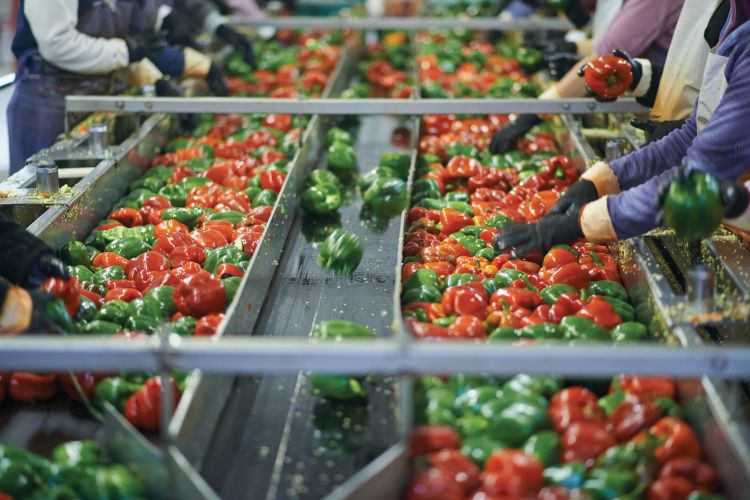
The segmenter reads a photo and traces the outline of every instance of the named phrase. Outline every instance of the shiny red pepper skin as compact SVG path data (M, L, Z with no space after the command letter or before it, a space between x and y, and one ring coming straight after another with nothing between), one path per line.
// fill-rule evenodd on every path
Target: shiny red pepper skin
M198 318L207 314L223 312L226 302L224 287L220 280L206 271L201 270L195 274L190 275L184 279L175 287L174 294L175 305L180 313Z
M626 59L611 54L607 54L589 63L583 69L583 77L586 83L587 89L604 100L613 100L629 90L633 82L633 75L632 68Z
M139 391L129 397L126 402L125 407L125 416L128 421L136 427L150 431L157 431L159 428L161 412L161 382L159 377L155 377L146 381ZM173 396L173 411L176 407L180 396L178 389L174 380L170 378L170 383Z

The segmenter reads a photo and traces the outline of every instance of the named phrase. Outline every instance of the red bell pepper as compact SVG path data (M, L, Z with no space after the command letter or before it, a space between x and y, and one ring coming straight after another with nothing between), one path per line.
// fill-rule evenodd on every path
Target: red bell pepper
M600 326L606 329L611 329L622 322L621 317L617 314L612 306L602 296L594 295L590 300L576 315L592 320Z
M148 431L155 431L159 429L161 414L161 380L158 376L147 380L140 390L128 398L125 405L125 416L128 421L136 427L144 429ZM176 408L180 395L176 384L174 380L170 378L170 383L173 396L172 400L173 404L172 411Z
M53 374L38 374L27 372L14 372L9 379L8 393L14 400L23 402L40 401L50 399L56 394L57 390L56 376Z
M71 277L67 279L57 278L49 278L42 284L41 289L64 301L69 316L74 318L81 304L81 287L76 278Z
M184 314L199 318L207 314L223 312L226 302L226 297L224 287L220 279L215 277L206 271L201 271L184 279L175 287L174 294L175 305L178 311Z
M219 313L205 315L197 321L194 334L196 336L208 336L210 337L215 335L219 326L224 318L224 314Z
M582 75L590 92L600 97L605 100L614 100L631 88L634 79L632 68L626 59L611 54L607 54L589 63L582 68Z

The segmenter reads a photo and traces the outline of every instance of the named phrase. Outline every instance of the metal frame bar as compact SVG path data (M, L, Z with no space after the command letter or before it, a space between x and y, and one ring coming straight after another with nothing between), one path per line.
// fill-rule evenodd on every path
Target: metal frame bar
M483 31L511 31L515 32L524 31L528 32L539 31L568 31L574 27L570 22L561 18L539 17L524 19L502 20L496 17L472 17L462 16L450 18L434 17L368 17L364 18L344 17L297 16L293 17L277 17L254 20L243 20L236 18L231 19L232 24L239 26L303 29L379 30L424 31L438 29L459 29Z
M609 376L620 373L660 374L678 377L713 376L728 379L750 378L750 347L715 347L711 346L678 348L648 343L624 346L600 345L545 345L517 347L509 344L470 343L461 341L436 343L418 341L404 346L394 339L366 341L345 341L334 343L316 343L306 339L250 338L228 337L216 340L171 336L163 345L156 339L141 341L113 341L107 338L75 337L17 337L0 340L0 366L7 370L52 371L69 370L103 372L119 371L182 370L199 369L207 373L225 374L294 373L306 370L353 374L433 374L482 373L496 375L555 373L564 376Z
M179 98L173 97L111 96L88 96L75 95L66 97L66 112L172 113L270 113L316 115L411 115L438 114L497 114L520 113L551 114L630 113L645 113L649 109L640 105L632 98L625 98L612 102L602 103L590 98L579 98L548 100L530 99L413 99L381 99L375 98L353 99L328 98L314 99L289 98L277 99L268 98L208 97Z

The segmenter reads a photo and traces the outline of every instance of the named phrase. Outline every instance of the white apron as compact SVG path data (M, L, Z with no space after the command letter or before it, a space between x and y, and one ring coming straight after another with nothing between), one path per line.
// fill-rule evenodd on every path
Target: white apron
M623 7L624 0L598 0L592 22L592 38L595 45L598 43L605 34L610 24Z
M725 70L729 57L717 55L714 48L709 53L706 63L696 111L696 122L698 134L705 127L724 95L728 85L725 75Z
M686 0L679 17L666 59L660 84L651 114L652 118L657 121L673 121L685 119L692 113L695 101L699 94L709 52L709 48L703 37L697 33L707 26L711 16L720 0Z

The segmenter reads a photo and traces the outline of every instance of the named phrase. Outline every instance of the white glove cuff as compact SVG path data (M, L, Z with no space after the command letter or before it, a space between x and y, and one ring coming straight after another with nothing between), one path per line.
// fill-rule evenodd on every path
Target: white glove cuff
M645 95L648 91L650 87L652 79L653 72L651 62L647 59L638 58L634 60L641 64L642 71L642 75L638 84L632 93L633 96L637 97L641 97Z

